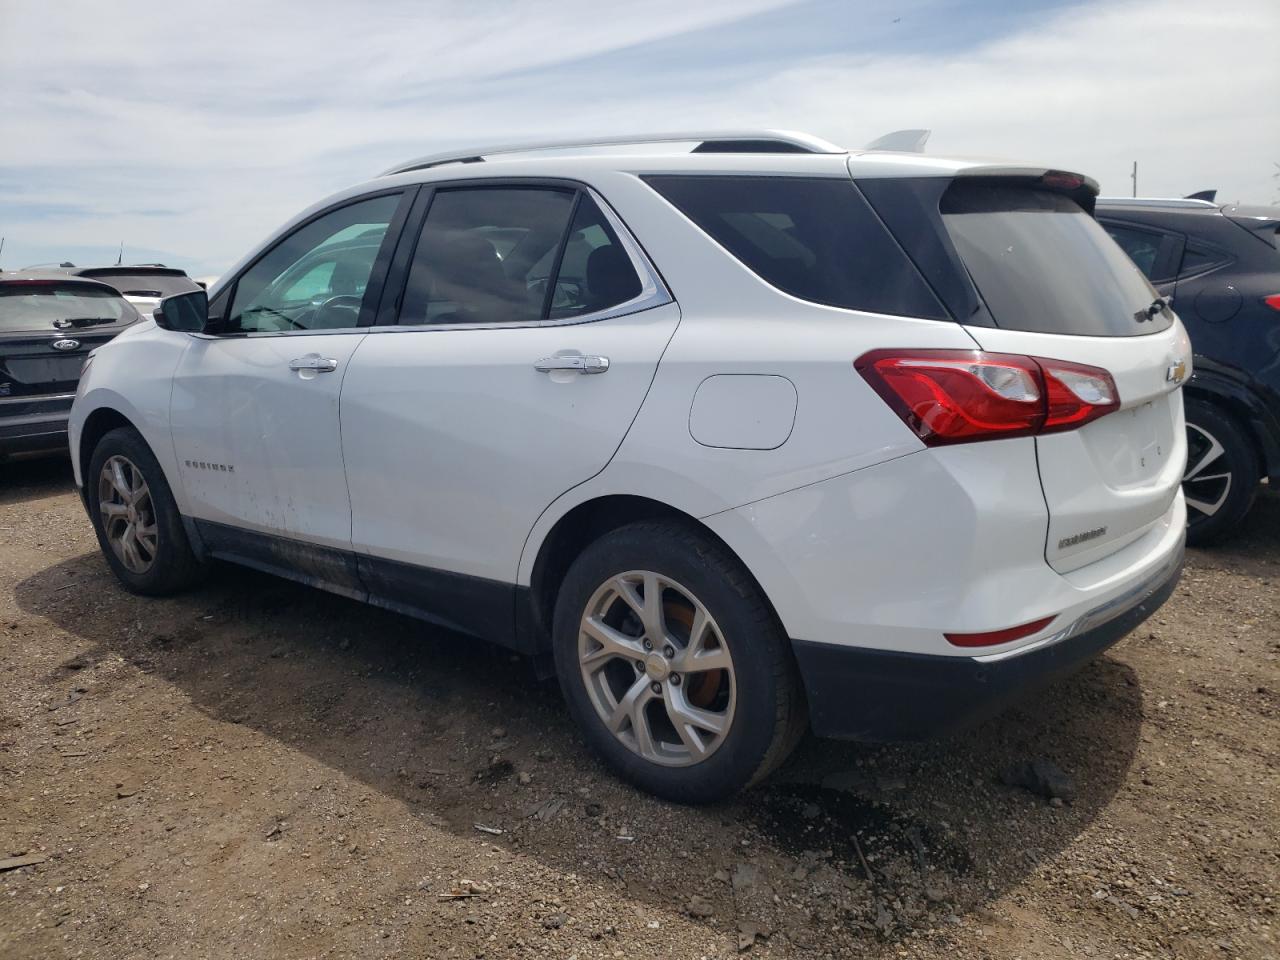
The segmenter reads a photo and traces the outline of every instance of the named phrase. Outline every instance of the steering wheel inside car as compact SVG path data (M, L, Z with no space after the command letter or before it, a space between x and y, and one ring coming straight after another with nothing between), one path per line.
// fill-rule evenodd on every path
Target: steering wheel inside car
M359 295L338 295L327 298L315 309L310 326L313 329L326 329L350 327L356 326L363 297Z

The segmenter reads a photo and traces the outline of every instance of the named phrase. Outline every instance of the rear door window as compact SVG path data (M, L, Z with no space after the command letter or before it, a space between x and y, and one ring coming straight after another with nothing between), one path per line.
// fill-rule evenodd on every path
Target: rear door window
M1108 236L1102 226L1070 197L1049 190L977 180L956 180L940 201L944 225L997 326L1021 331L1092 336L1138 336L1168 328L1174 320L1171 311L1159 310L1148 320L1148 312L1158 294L1131 259Z
M754 273L778 289L802 299L845 309L946 320L947 314L905 254L852 182L846 179L730 176L651 176L645 181Z
M1163 232L1145 229L1108 220L1100 220L1106 231L1134 262L1147 278L1154 283L1163 282L1173 278L1178 264L1177 249L1181 242L1178 238Z
M604 214L588 193L567 187L470 186L440 189L432 199L410 267L399 322L408 325L456 323L507 324L588 316L635 299L643 287L631 260Z

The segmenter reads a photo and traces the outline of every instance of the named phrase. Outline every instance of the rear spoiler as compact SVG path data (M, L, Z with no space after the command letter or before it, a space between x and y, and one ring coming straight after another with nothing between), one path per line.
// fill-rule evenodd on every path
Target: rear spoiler
M1078 173L1041 167L1022 167L998 165L968 167L955 172L956 179L970 179L974 178L996 180L1005 183L1012 181L1025 186L1061 193L1071 198L1087 212L1092 215L1099 192L1099 184L1092 178Z
M75 286L97 290L106 290L117 296L121 295L116 289L105 283L89 278L77 276L44 276L40 277L24 276L19 273L10 272L6 274L0 272L0 287L12 287L16 286L31 287L62 287Z

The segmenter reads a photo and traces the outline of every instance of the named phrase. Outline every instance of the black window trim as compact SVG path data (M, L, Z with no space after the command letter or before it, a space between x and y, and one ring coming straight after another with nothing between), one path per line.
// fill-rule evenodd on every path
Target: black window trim
M643 312L675 301L663 278L642 246L611 204L590 184L572 179L537 177L466 177L423 182L396 249L376 313L376 323L369 327L369 333L421 332L428 331L512 329L567 326L592 323ZM440 190L481 189L496 187L515 187L571 190L575 192L574 210L584 193L595 202L615 232L641 283L641 293L629 300L592 313L569 317L518 322L500 321L429 323L415 324L401 323L399 316L414 255L434 195ZM556 281L554 271L548 279L549 287ZM564 242L562 238L558 255L562 254Z
M399 247L410 212L419 198L420 186L415 184L383 188L343 199L323 208L311 216L279 232L263 245L259 253L239 270L233 279L220 290L210 305L211 324L215 322L214 301L224 313L216 318L216 325L212 331L189 334L202 339L249 339L266 337L334 335L366 333L376 318L376 307L381 301L394 251ZM363 297L356 325L350 327L272 331L242 331L224 332L217 328L225 319L225 312L233 305L239 283L245 275L289 237L329 214L365 201L396 195L401 197L379 247Z

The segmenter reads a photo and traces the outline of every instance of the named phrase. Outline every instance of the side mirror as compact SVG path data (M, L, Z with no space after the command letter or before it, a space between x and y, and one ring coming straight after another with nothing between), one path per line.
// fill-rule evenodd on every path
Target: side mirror
M200 290L164 298L153 313L153 318L158 326L164 329L190 333L203 333L208 325L208 296L206 291Z

